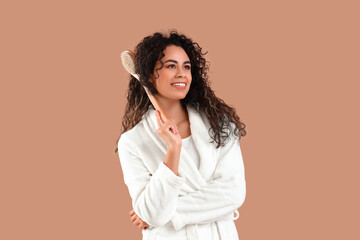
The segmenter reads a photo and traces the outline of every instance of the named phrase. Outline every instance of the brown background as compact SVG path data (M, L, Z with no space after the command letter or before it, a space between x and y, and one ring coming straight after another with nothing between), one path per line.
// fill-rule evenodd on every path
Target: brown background
M141 239L141 231L131 224L128 213L131 209L131 201L124 182L115 143L120 133L129 76L121 65L120 52L132 48L144 37L156 31L164 31L174 28L195 40L208 54L212 86L217 95L235 108L246 125L248 134L241 142L246 171L247 193L244 205L239 209L240 217L236 222L240 238L245 240L270 239L360 239L359 230L359 160L359 55L359 5L353 1L146 1L142 2L100 1L11 1L1 2L1 88L1 152L0 239Z

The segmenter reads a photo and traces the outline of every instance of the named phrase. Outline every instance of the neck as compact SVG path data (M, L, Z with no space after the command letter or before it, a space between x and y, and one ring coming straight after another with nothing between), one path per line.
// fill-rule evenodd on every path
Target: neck
M163 99L159 97L157 97L158 101L165 113L169 119L173 119L175 122L175 124L188 120L188 115L186 107L184 107L181 105L180 100L170 100L166 99L166 101Z

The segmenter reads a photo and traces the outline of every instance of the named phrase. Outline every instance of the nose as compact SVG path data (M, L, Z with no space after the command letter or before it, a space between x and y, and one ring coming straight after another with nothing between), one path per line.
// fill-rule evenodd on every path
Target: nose
M185 77L185 73L184 73L183 69L179 68L178 67L177 76L178 77Z

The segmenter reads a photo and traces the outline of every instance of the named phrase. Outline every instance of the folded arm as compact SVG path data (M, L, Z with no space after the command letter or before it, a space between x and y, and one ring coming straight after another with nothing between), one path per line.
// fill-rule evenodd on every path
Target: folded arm
M219 160L213 175L213 180L200 188L199 190L178 198L176 210L175 214L172 217L171 221L175 229L178 230L188 224L196 224L207 223L222 219L235 211L242 205L245 199L246 191L246 187L244 167L240 146L238 137L227 145L226 145L219 154Z
M133 209L140 218L151 226L161 226L167 223L175 213L178 197L181 187L184 183L185 179L176 175L162 162L152 176L142 160L129 150L127 146L132 143L127 142L124 138L120 138L118 145L119 156L124 177L124 181L128 188L132 201Z

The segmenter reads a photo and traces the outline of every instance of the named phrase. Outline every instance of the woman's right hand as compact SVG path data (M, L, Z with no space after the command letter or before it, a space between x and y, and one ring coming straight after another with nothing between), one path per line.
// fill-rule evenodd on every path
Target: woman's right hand
M177 148L181 148L182 142L181 137L178 131L177 127L175 123L172 119L169 119L165 122L163 122L158 111L159 110L155 110L155 114L157 119L158 128L157 133L166 143L168 147Z
M129 212L129 213L131 217L130 216L130 220L134 223L133 224L136 226L140 229L145 230L150 225L145 222L137 215L133 209Z

